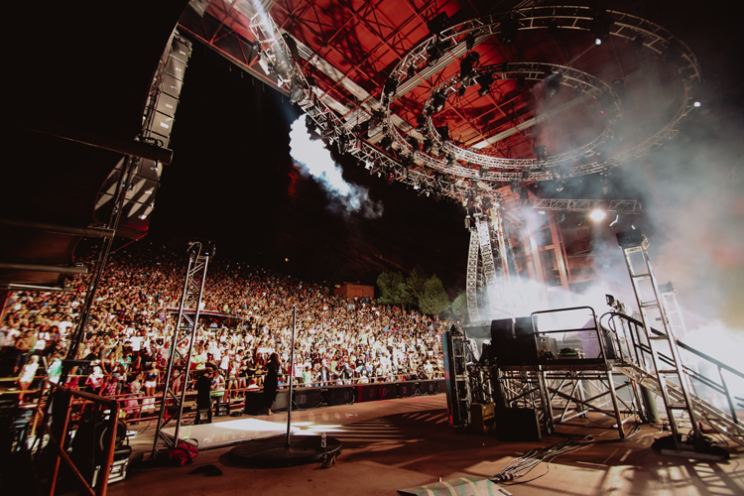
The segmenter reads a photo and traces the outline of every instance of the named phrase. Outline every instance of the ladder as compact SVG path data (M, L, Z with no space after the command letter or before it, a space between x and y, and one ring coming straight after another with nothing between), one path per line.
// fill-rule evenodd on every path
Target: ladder
M672 328L677 338L683 338L687 331L683 315L676 296L677 292L671 281L666 284L659 286L659 291L662 297L666 309L669 320L669 324Z
M689 418L692 428L692 435L697 438L700 434L687 376L683 370L678 347L665 303L661 296L658 283L652 269L647 249L649 241L639 230L617 233L618 243L622 249L640 312L645 336L649 347L659 393L663 401L673 436L676 451L689 451L691 447L681 441L679 425L674 414L679 411L685 412ZM664 335L658 335L651 331L652 319L657 316L663 325ZM659 353L668 350L671 364L660 361ZM642 259L642 264L637 264L638 254ZM636 263L632 262L635 254Z

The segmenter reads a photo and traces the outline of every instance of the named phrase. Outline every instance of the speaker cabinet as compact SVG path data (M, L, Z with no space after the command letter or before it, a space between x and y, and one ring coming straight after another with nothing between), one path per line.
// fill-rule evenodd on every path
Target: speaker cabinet
M495 429L497 440L504 442L537 442L541 440L541 435L540 426L536 410L529 408L496 408L494 412L495 422Z

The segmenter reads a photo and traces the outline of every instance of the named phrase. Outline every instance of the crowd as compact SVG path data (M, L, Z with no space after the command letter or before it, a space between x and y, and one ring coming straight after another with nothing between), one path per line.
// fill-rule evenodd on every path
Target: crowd
M399 380L430 377L443 370L440 335L447 324L408 309L376 304L372 299L347 299L332 294L325 288L265 269L216 257L210 262L201 308L210 315L199 319L190 367L196 371L213 370L215 384L229 396L239 394L237 389L261 387L270 355L276 352L280 360L278 385L281 389L291 372L297 383L305 386ZM75 386L108 395L134 392L152 396L161 391L163 374L168 357L184 280L187 257L185 250L177 252L162 245L140 242L111 255L90 313L91 318L76 358L85 361L73 371ZM8 375L25 379L46 374L53 382L60 377L62 356L66 355L70 337L79 321L88 282L82 275L72 281L72 292L13 292L0 327L0 367ZM176 357L177 374L173 386L180 390L189 340L181 340ZM294 371L288 371L294 307L297 315Z

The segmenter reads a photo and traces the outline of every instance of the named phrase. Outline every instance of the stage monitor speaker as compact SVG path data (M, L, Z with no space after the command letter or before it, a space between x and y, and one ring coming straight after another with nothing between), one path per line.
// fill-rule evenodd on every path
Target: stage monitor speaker
M494 412L496 437L499 441L506 442L537 442L541 440L541 435L540 426L536 410L531 408L496 408Z

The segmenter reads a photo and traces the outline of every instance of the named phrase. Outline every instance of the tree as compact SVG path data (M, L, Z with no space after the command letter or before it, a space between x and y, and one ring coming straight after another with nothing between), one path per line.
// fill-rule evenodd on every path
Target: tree
M420 299L422 298L424 291L424 285L427 280L427 275L421 266L417 265L410 274L406 280L407 291L409 296L409 300L407 303L420 306Z
M419 308L422 313L429 315L438 315L447 310L451 304L449 297L446 292L440 279L434 275L423 284L423 293L419 300Z
M460 290L457 296L452 304L451 311L454 316L461 322L465 321L468 315L467 298L466 291Z
M380 297L376 299L378 303L383 304L402 305L406 303L408 298L408 294L406 286L406 281L403 275L399 272L394 273L384 272L378 276L377 283L380 290Z

